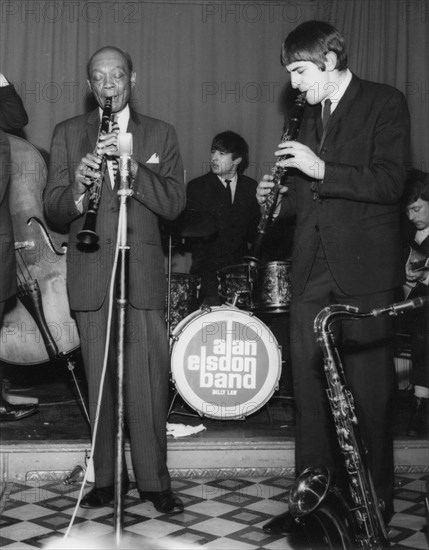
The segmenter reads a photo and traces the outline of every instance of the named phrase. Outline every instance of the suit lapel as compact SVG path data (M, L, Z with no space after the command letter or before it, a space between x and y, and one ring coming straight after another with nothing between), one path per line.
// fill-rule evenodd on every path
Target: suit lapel
M359 86L359 78L353 75L352 79L342 98L340 100L336 108L330 117L328 122L326 131L325 136L323 141L320 145L320 149L322 146L324 141L326 141L344 114L348 113L351 110L353 102L358 92Z

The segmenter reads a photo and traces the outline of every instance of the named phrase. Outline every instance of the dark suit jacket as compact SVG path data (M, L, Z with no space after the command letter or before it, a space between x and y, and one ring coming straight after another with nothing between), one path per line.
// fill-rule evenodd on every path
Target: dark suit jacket
M7 136L0 128L0 250L1 254L0 261L0 302L4 301L15 294L16 288L15 262L14 239L12 221L9 208L8 195L8 191L10 164L10 144Z
M325 138L321 148L317 141L321 137L320 105L305 107L304 114L298 141L307 145L321 157L327 163L323 183L316 185L321 198L314 200L311 179L299 173L288 183L289 191L282 204L280 216L296 215L296 227L291 277L294 293L299 295L305 288L319 241L323 244L329 267L339 287L349 295L361 295L383 291L400 286L403 280L403 267L400 254L401 242L399 215L405 168L409 158L409 117L405 99L399 91L389 86L361 80L355 75L329 121Z
M129 281L129 301L134 307L142 309L163 309L166 289L164 260L158 224L158 216L171 220L176 218L185 205L186 193L183 177L183 168L175 131L170 124L132 112L127 130L133 134L133 156L139 163L138 173L133 185L134 194L128 202L128 238L131 248ZM112 189L107 170L105 177L97 219L96 231L100 237L98 250L89 252L79 250L76 236L83 226L85 215L81 215L73 200L72 189L76 169L83 156L94 150L99 130L99 111L97 109L89 114L76 117L59 124L54 130L47 186L44 193L44 204L48 218L58 226L69 227L68 262L67 281L70 305L73 310L86 311L97 310L102 304L106 295L113 261L116 238L119 207L117 188ZM147 163L153 155L158 155L159 163Z
M192 271L197 273L206 267L207 263L216 264L218 268L240 263L242 258L248 251L247 243L252 242L260 216L260 211L256 199L256 181L244 175L238 175L237 184L234 200L232 205L228 203L226 191L222 183L214 173L210 172L189 182L187 189L187 209L198 211L207 214L217 229L215 234L211 237L196 243L192 250L193 259Z
M9 85L0 87L0 128L6 131L15 130L22 128L28 123L28 117L20 97L15 90L13 85L9 84Z

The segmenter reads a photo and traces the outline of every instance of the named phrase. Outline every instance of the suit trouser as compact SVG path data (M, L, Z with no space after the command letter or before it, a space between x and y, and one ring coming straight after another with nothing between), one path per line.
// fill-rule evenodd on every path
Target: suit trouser
M416 385L429 388L429 307L425 306L424 308L408 314L410 319L411 335L411 355L412 363L411 382L414 387Z
M127 310L125 353L124 384L125 417L129 432L132 461L138 489L146 491L160 491L170 488L170 478L166 463L166 424L168 405L169 367L169 355L164 312L160 310L139 310L130 306ZM116 385L115 381L116 359L116 345L111 344L110 348L108 368L106 375L94 456L95 483L99 488L114 484L116 427L115 422ZM99 311L75 312L81 340L81 348L88 385L91 423L93 430L104 353L107 313L107 299ZM115 323L112 332L111 342L116 341Z
M318 311L333 303L348 304L358 307L361 312L392 304L394 291L361 296L346 296L339 288L330 272L320 247L303 294L292 297L291 310L291 356L297 413L296 426L296 469L298 473L311 466L327 466L334 469L338 485L346 489L347 481L326 393L326 378L323 370L322 351L315 338L313 323ZM385 315L375 318L342 321L339 325L337 338L341 343L338 347L348 387L354 398L361 436L368 451L368 465L371 472L378 497L384 500L389 509L393 504L393 445L390 426L390 408L394 385L394 368L393 357L389 344L391 333L391 319Z

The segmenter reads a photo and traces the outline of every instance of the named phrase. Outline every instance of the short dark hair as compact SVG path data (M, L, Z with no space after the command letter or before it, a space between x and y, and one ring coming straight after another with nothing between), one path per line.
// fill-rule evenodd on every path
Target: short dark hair
M95 56L105 51L113 50L121 54L124 59L126 63L127 68L130 75L133 71L133 65L131 57L128 52L125 51L118 47L114 46L104 46L92 54L87 63L87 76L90 81L90 70L91 64Z
M308 61L312 62L321 69L325 70L326 54L330 51L334 52L337 56L337 63L335 68L338 70L344 70L348 67L347 56L347 50L345 40L341 33L333 26L328 23L321 21L309 21L301 24L286 37L281 49L281 62L284 67L296 61Z
M233 159L240 157L243 158L237 168L237 173L243 173L248 166L249 162L249 151L247 142L239 135L231 131L225 131L216 135L213 140L211 149L227 153L232 153Z
M405 190L402 199L404 205L408 206L420 199L429 202L429 174L418 169L413 168L408 173L405 183Z

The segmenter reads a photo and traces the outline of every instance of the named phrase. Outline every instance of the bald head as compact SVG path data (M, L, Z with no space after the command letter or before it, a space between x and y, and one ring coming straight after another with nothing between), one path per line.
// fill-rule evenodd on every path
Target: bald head
M90 77L91 65L95 57L99 55L103 55L104 53L115 52L119 55L122 56L129 73L130 75L133 71L133 65L132 60L129 54L125 51L118 47L114 46L104 46L98 50L92 55L88 61L87 66L87 76L90 81Z
M88 83L99 106L103 109L106 97L112 98L112 113L120 112L127 104L130 98L131 90L135 83L136 76L132 69L132 64L130 56L120 48L108 46L102 48L93 54L88 63Z

